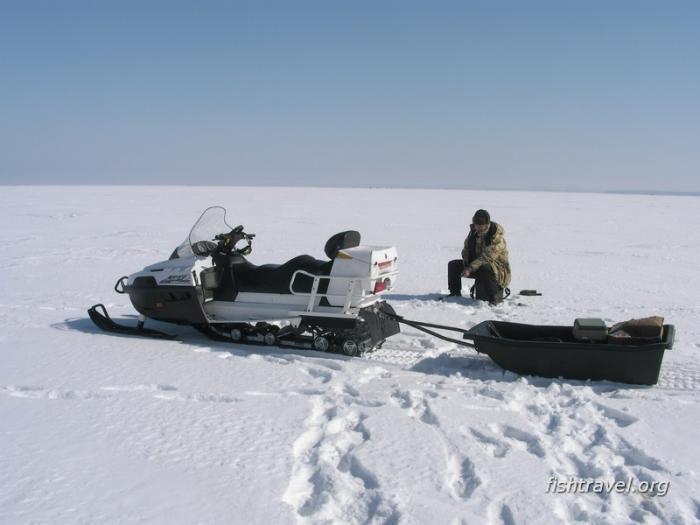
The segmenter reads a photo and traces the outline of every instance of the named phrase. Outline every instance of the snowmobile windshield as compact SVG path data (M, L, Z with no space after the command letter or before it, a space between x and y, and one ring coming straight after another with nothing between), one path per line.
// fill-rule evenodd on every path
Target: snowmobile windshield
M218 206L214 206L206 209L195 223L186 239L176 250L177 257L185 257L199 254L203 251L200 247L204 245L207 241L213 243L216 235L229 232L233 229L226 221L226 210L222 207Z

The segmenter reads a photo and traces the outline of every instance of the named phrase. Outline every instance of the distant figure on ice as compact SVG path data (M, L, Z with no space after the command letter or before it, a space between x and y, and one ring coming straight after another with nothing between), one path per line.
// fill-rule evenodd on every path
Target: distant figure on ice
M450 296L461 296L461 277L473 278L475 282L470 291L472 297L479 300L485 300L492 304L499 304L504 299L504 290L510 284L511 276L507 245L505 240L503 226L491 221L489 213L485 210L479 208L473 216L469 233L464 242L464 247L461 252L462 258L450 261L448 265L448 283Z

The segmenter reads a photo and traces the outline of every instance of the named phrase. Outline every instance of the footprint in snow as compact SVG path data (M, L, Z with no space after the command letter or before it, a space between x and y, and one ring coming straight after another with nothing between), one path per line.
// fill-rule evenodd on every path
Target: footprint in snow
M379 366L376 366L365 369L362 374L362 375L358 380L360 384L365 384L377 379L382 379L391 378L392 374L387 370Z
M505 397L503 393L491 385L488 385L481 388L477 391L477 394L480 395L501 401L505 401Z
M535 435L509 425L502 425L502 430L504 437L511 439L524 445L527 452L537 457L541 458L545 457L545 451L542 445L540 438Z
M469 499L482 482L476 471L475 465L469 458L461 456L457 454L451 454L447 460L446 469L447 482L454 498L458 500L465 500Z
M469 428L469 432L477 439L479 445L496 458L502 458L506 455L510 448L509 445L495 437L487 435L473 428Z
M396 388L392 391L390 399L397 406L408 411L408 415L417 419L427 424L434 425L439 425L439 421L430 408L425 398L426 394L430 397L435 397L436 394L432 393L427 394L418 390L406 391Z
M328 383L332 378L334 374L330 371L325 369L317 368L307 368L305 367L300 369L308 375L313 378L318 379L323 383Z
M600 410L605 417L612 420L618 427L626 427L635 423L640 420L638 418L623 411L612 408L599 403L593 403L599 411Z
M504 525L515 525L516 523L513 513L509 506L507 504L503 504L500 511L499 516L503 524Z
M409 408L411 405L411 401L410 394L406 391L396 388L391 392L390 398L393 403L400 408L405 409Z
M383 493L377 478L356 456L355 449L370 439L370 434L363 422L366 416L355 410L346 410L331 398L313 400L311 412L304 423L305 429L293 444L293 464L289 483L282 499L294 509L300 518L305 518L314 522L335 522L345 521L352 515L354 522L370 523L368 522L387 523L398 521L398 511L392 499Z
M626 466L639 466L647 468L654 471L669 472L663 466L660 460L649 455L641 449L633 445L621 437L619 439L620 443L617 451L623 458Z
M693 499L694 510L695 518L699 520L700 522L700 501Z
M346 383L342 383L334 386L333 391L337 394L343 396L348 396L352 398L360 398L360 393L357 389L350 385Z

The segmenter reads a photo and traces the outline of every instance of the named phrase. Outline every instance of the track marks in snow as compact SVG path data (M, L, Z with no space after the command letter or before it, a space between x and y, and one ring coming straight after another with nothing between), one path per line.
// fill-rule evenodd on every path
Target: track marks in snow
M252 351L244 357L247 359L254 361L264 361L272 364L281 365L288 365L295 361L290 356L289 358L283 354L279 355L274 355L271 353L257 353ZM246 346L242 347L248 350L252 347Z
M375 366L364 369L359 380L358 380L360 384L366 384L379 379L386 379L392 377L392 373L382 367L378 366Z
M691 391L695 391L700 390L700 365L694 362L688 362L676 363L665 360L662 365L660 376L656 388L672 390ZM695 344L700 347L700 342Z
M178 391L177 387L166 384L137 384L133 385L125 385L107 386L101 387L101 390L117 392L165 392Z
M512 511L510 507L506 504L502 504L500 508L499 517L503 525L517 525Z
M217 393L208 393L194 392L196 393L180 394L158 394L154 395L155 398L170 401L190 401L208 403L230 403L241 402L242 399L234 396Z
M487 385L482 387L477 390L477 394L482 396L487 397L494 399L498 401L503 401L505 398L504 393L500 390L491 385Z
M371 437L363 422L367 416L362 409L383 404L361 399L360 392L350 384L343 382L332 383L334 378L325 374L313 375L319 369L306 369L307 374L320 378L325 383L331 382L327 390L311 399L311 411L304 423L304 429L294 443L292 451L293 464L290 479L282 499L296 511L299 522L390 523L398 522L400 514L396 504L384 493L376 476L360 459L358 452Z
M435 396L435 394L426 392L419 390L414 390L408 391L395 387L390 394L391 401L397 406L407 410L410 416L418 419L424 423L432 425L439 425L439 421L432 411L426 397Z
M510 446L505 441L479 431L473 428L469 428L468 430L474 438L476 438L478 444L491 455L496 458L503 458L510 449Z
M670 472L664 463L620 434L639 420L623 409L610 407L591 387L552 383L544 389L535 388L523 379L511 384L503 391L504 402L508 408L527 417L524 425L511 422L498 424L491 423L482 428L471 426L462 429L463 433L471 435L482 450L498 460L514 454L528 453L539 461L544 461L553 476L564 480L572 477L579 479L662 481L668 478ZM591 493L578 495L574 502L560 501L552 510L565 521L605 521L611 506L608 495ZM636 521L645 522L657 520L663 513L664 501L646 501L630 495L614 500L615 513L632 517ZM501 502L492 506L492 517L499 516L502 523L511 522L513 512L504 512ZM478 393L493 397L483 390Z
M377 349L363 356L365 360L394 365L403 368L410 368L425 358L425 354L424 350L418 350L412 349L416 345L410 344L405 345L397 341L392 341L391 344L387 343L381 349Z
M137 393L144 392L153 394L153 398L161 400L172 401L189 401L209 403L230 403L243 401L242 399L226 394L211 392L193 392L189 393L179 392L178 388L172 385L166 384L138 384L136 385L112 386L102 387L102 390L110 392L133 393Z
M626 427L638 421L638 418L627 413L604 405L603 404L594 402L594 406L607 418L613 421L619 427Z
M695 518L699 521L700 521L700 501L694 499L692 500L693 506L693 510Z
M509 425L503 425L502 430L503 436L512 442L524 447L527 452L539 458L545 458L545 452L540 438L533 434Z
M303 367L302 371L311 377L320 380L320 382L325 383L329 382L333 378L333 373L327 369L319 368L307 367Z
M481 478L477 475L474 463L467 457L461 457L456 451L449 454L446 464L446 477L448 486L452 492L454 499L469 499L477 488L481 485Z
M467 431L474 437L481 448L486 451L495 458L504 458L510 450L522 450L538 458L545 458L546 454L543 442L537 435L507 424L501 425L491 425L491 432L487 433L470 427Z
M114 399L120 396L138 394L136 395L148 394L154 399L170 401L188 401L210 403L229 403L242 401L242 399L227 394L207 392L180 393L176 387L171 385L147 384L105 386L96 391L84 390L77 390L36 386L11 385L7 386L0 386L0 393L17 398L55 400L105 400Z
M95 400L108 398L110 396L98 392L79 390L48 388L37 386L9 385L0 387L0 392L9 396L17 398L54 400Z
M649 455L639 448L631 444L623 438L619 438L619 442L618 451L627 466L639 466L644 467L650 470L667 473L667 469L661 464L660 460Z
M433 429L442 445L445 453L444 478L445 489L454 500L459 501L467 500L472 497L477 488L482 485L482 480L472 460L460 451L459 443L461 439L456 441L450 438L441 427L439 419L432 410L430 400L436 398L437 394L433 392L414 389L410 390L404 390L396 386L391 391L390 400L396 406L406 411L407 415L427 425Z

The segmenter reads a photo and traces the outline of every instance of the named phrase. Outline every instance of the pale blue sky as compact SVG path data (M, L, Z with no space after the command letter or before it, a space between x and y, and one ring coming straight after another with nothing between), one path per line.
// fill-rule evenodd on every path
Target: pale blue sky
M7 184L177 184L379 186L700 192L700 1L492 1L488 2L346 1L70 1L0 0L0 182Z

